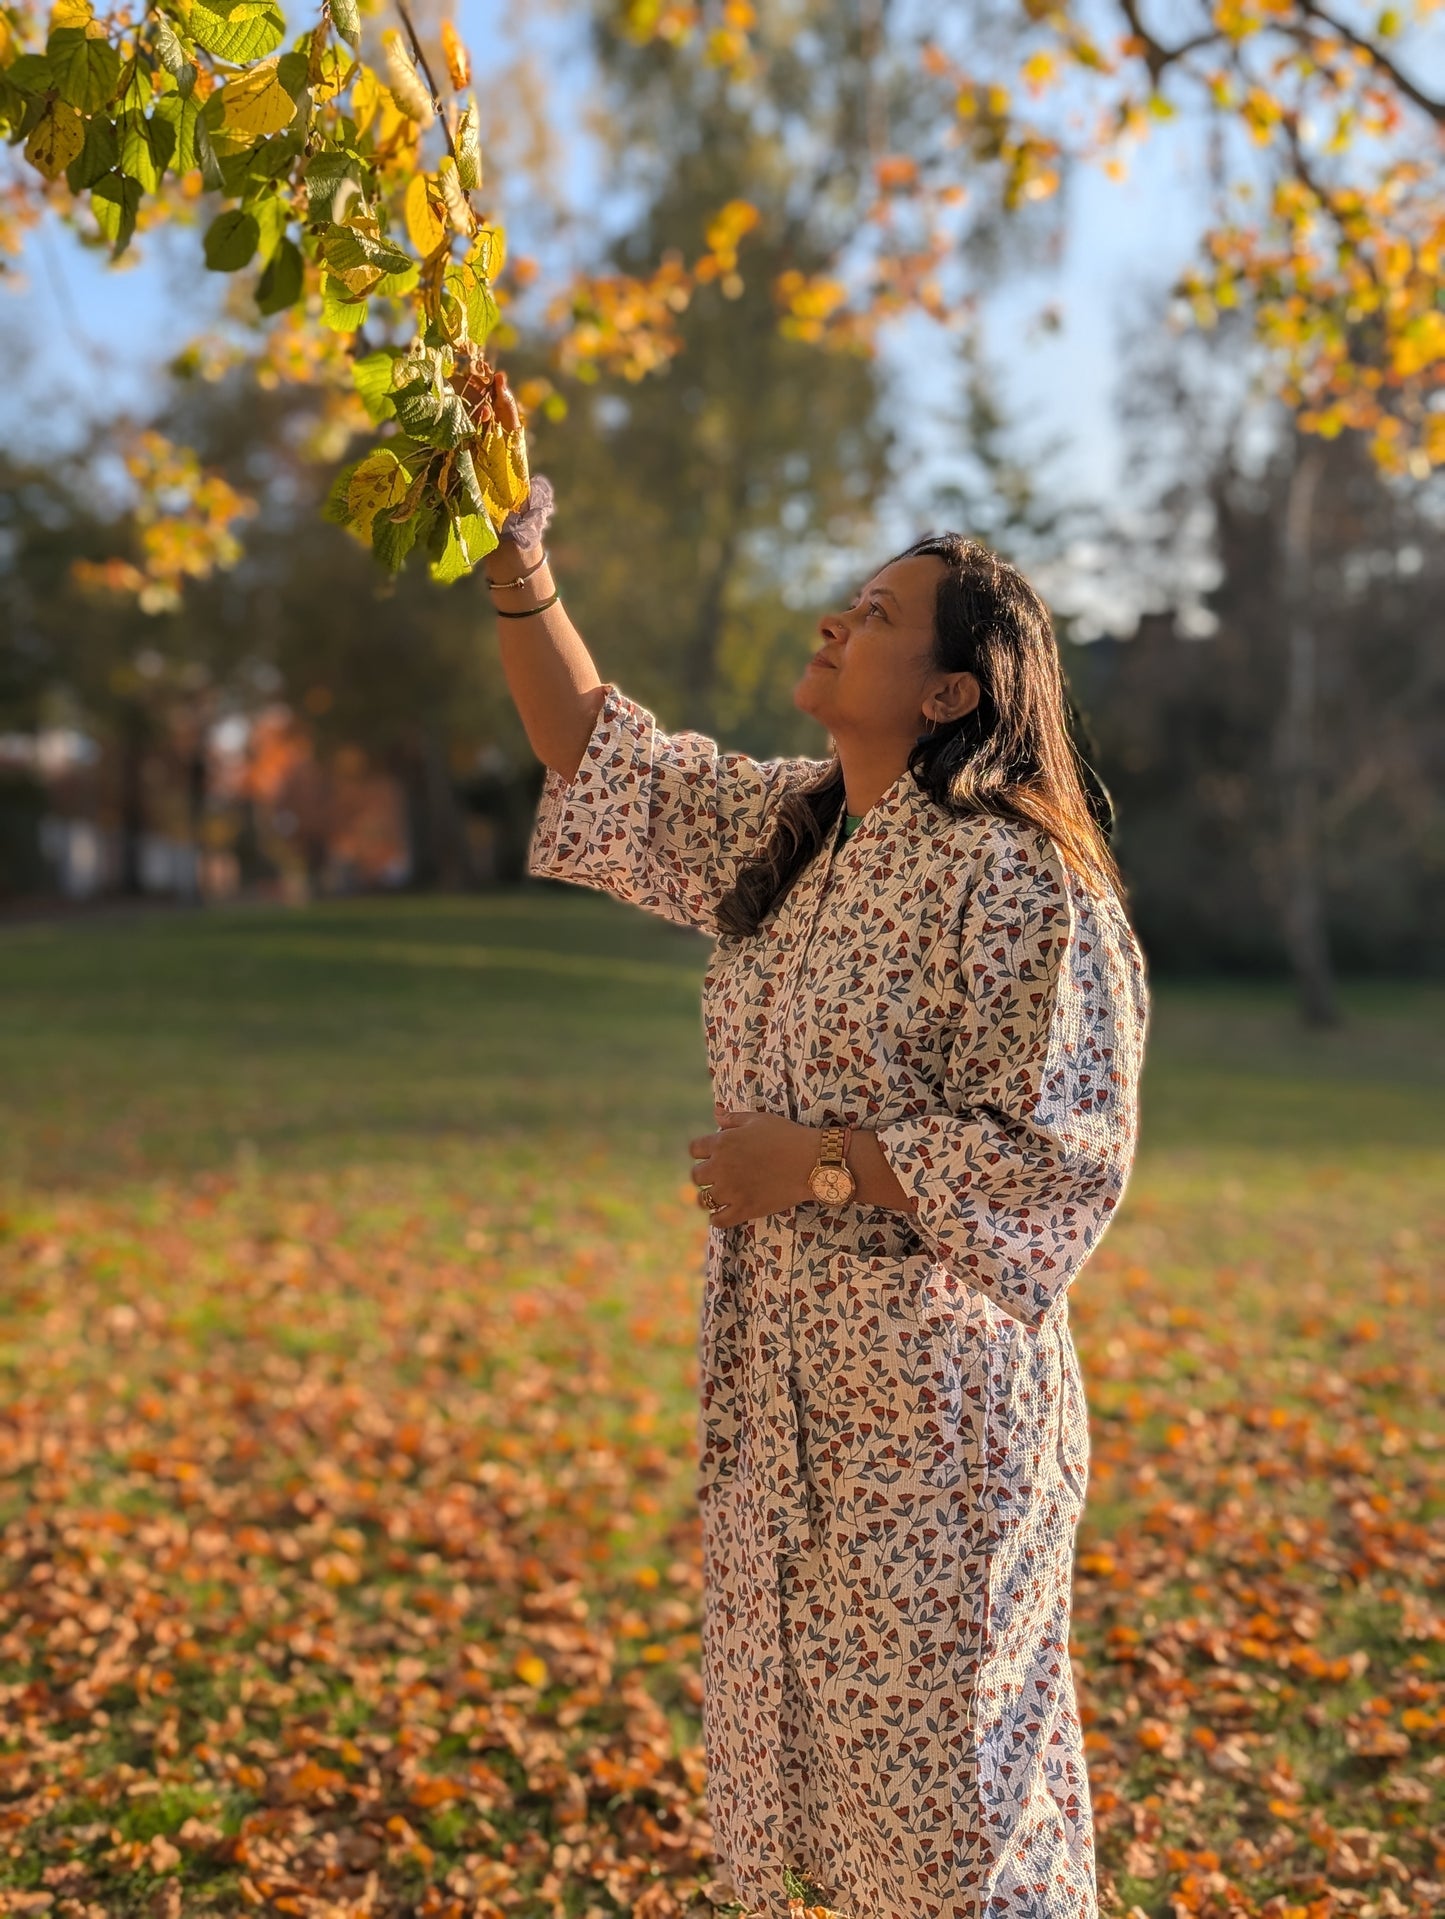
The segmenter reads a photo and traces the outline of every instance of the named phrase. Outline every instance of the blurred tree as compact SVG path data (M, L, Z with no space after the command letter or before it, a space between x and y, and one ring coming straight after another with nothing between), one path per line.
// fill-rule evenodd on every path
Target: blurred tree
M1445 960L1445 846L1438 795L1445 726L1445 576L1439 486L1381 474L1358 436L1310 440L1238 390L1222 405L1219 353L1203 353L1161 346L1152 365L1137 359L1130 403L1140 473L1151 473L1155 578L1164 610L1145 616L1134 639L1074 648L1071 669L1095 724L1106 776L1122 808L1122 852L1143 934L1157 964L1185 970L1290 965L1304 1018L1318 1025L1334 1018L1333 964L1402 972L1438 971ZM1197 599L1182 584L1207 561L1212 581Z
M29 466L7 459L0 469L0 522L6 535L0 563L0 721L30 732L44 724L77 726L89 732L103 749L103 805L119 836L119 890L131 894L141 891L141 846L148 819L146 781L157 755L184 759L191 826L204 803L203 744L216 675L225 670L200 628L194 632L173 614L150 616L131 596L88 592L79 574L126 566L133 532L125 515L106 511L98 500L93 470L106 451L102 443L63 462Z
M599 119L616 170L615 191L636 208L610 262L623 275L683 247L716 208L749 191L754 214L745 275L732 266L704 280L675 321L682 350L646 382L606 376L587 366L562 386L578 425L533 422L534 459L558 484L560 506L554 550L581 626L640 698L663 704L674 723L724 730L759 752L796 744L807 732L787 697L807 649L806 604L817 601L823 568L867 536L886 485L891 445L877 366L865 356L825 354L779 331L770 286L786 271L813 273L827 258L828 200L840 173L858 163L862 142L847 101L864 79L846 19L814 6L807 18L838 92L825 114L800 82L795 51L744 96L717 66L676 63L656 47L636 49L604 34L598 53L608 83ZM545 365L539 342L530 365Z

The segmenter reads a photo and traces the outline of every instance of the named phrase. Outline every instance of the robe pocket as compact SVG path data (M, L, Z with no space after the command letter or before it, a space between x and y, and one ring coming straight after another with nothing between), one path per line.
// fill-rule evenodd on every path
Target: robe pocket
M1087 1401L1079 1365L1071 1342L1060 1346L1060 1385L1057 1451L1060 1470L1081 1508L1085 1502L1089 1472L1090 1444Z
M931 1256L882 1257L836 1254L828 1260L831 1373L822 1430L812 1448L813 1472L841 1542L872 1552L888 1551L909 1538L921 1523L935 1524L954 1498L967 1499L982 1462L982 1435L970 1378L974 1366L982 1377L987 1360L981 1343L970 1339L970 1314L942 1291L946 1273Z

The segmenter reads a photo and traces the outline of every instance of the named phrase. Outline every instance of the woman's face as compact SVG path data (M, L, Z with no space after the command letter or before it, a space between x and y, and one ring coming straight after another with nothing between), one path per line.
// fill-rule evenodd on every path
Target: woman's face
M925 704L940 698L939 719L967 710L977 696L957 708L955 682L973 680L971 675L941 674L932 666L935 593L946 567L936 556L916 556L895 560L873 575L848 609L825 615L818 624L819 646L794 689L794 706L816 718L835 737L870 738L911 743L925 727Z

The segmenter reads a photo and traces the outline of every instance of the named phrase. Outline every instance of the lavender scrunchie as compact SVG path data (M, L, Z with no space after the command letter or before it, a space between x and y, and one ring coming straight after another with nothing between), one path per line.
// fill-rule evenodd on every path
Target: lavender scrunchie
M550 482L543 474L532 474L528 499L523 508L512 510L499 529L501 538L513 541L521 549L530 549L541 545L555 506L554 492Z

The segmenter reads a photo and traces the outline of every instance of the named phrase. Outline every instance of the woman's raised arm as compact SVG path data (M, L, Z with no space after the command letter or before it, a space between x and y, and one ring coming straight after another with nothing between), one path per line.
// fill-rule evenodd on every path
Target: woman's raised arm
M604 688L588 649L559 600L553 599L557 591L540 539L527 543L504 538L484 562L489 594L497 613L501 662L508 687L532 747L541 762L569 780L576 774L603 702ZM515 401L500 371L494 380L494 401L499 424L511 431L519 422ZM531 611L547 600L554 602L540 611Z

